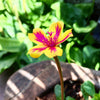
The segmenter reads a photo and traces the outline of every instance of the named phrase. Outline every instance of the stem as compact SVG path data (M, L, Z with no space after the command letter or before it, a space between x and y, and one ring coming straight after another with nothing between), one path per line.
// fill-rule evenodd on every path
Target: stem
M26 6L26 2L27 1L23 0L23 8L26 15L27 15Z
M58 70L60 78L61 90L61 100L64 100L64 85L62 73L60 63L57 56L55 57L54 57Z
M24 28L21 21L19 17L18 11L16 5L14 5L14 7L13 11L16 17L19 24L19 26L22 32L26 35L27 33L26 29Z

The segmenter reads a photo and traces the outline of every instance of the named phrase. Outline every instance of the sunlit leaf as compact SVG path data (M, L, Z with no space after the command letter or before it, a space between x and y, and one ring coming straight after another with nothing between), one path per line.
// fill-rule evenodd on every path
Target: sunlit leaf
M66 51L66 57L69 63L72 59L70 56L70 51L72 47L75 43L73 41L71 42L66 44L65 53Z
M21 43L17 40L15 39L6 38L0 37L0 50L3 50L11 52L19 52L20 50Z
M21 33L17 33L17 37L18 41L21 41L19 42L25 44L25 45L27 48L28 51L33 45L33 43L29 40L28 36L24 35L26 34Z
M99 93L95 93L94 97L90 100L100 100L100 91Z
M4 32L5 36L8 35L10 37L14 38L15 36L15 32L16 34L19 30L20 31L19 25L15 18L13 17L15 16L11 16L9 13L5 13L6 15L7 16L3 15L0 15L0 20L3 20L1 21L0 22L0 27L2 27Z
M2 9L3 11L5 8L3 2L3 0L0 0L0 13Z
M41 26L41 22L37 20L34 25L34 28L39 28Z
M97 22L96 22L92 20L91 20L89 25L87 26L81 27L77 24L79 23L75 23L74 22L73 27L75 31L75 32L80 33L88 33L92 31L97 25Z

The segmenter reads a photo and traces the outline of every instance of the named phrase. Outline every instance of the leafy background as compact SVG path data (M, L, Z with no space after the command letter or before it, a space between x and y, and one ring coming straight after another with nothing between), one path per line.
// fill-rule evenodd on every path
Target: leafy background
M28 64L50 59L43 55L37 59L31 58L28 54L27 56L27 52L32 46L36 45L30 41L27 36L27 34L31 32L32 33L33 28L37 28L38 27L42 28L45 32L47 32L50 25L53 22L61 20L63 21L65 25L64 27L64 31L72 27L74 36L66 41L60 45L63 49L63 56L59 57L60 61L71 63L72 62L85 67L91 68L97 70L99 70L100 66L100 59L99 61L100 53L100 35L95 33L94 31L98 24L97 25L97 20L93 20L92 16L94 12L94 0L90 3L82 3L74 4L68 3L62 0L0 0L0 73L1 73L8 68L12 66L13 66L17 69L21 68L27 65Z

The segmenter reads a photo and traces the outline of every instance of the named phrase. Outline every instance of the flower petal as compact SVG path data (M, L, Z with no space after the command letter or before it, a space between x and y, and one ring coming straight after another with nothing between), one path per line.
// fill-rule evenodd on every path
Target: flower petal
M33 42L37 44L41 44L46 45L44 44L48 43L48 38L42 29L38 28L34 29L33 30L33 34L31 33L28 34L29 39Z
M57 21L59 22L53 23L51 24L49 28L49 33L53 32L52 33L52 38L55 40L57 40L60 35L62 32L64 24L62 21Z
M59 44L63 42L68 39L68 38L73 36L72 31L72 29L70 29L66 31L58 38L58 40L57 44Z
M61 48L57 47L50 47L46 49L45 52L44 52L47 57L51 58L57 56L62 56L63 50Z
M42 45L38 45L33 47L28 51L28 55L29 53L31 57L36 58L40 57L44 52L47 47L46 47Z

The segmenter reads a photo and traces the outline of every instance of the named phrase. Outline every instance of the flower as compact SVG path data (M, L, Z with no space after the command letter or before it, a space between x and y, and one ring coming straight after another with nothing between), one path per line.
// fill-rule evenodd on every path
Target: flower
M70 37L73 36L72 31L72 29L70 29L66 31L62 34L64 23L61 21L57 21L59 22L55 22L50 25L49 29L48 36L46 35L42 29L38 28L33 29L33 33L29 33L28 36L31 41L37 44L37 45L31 48L28 52L28 55L29 53L31 57L36 58L40 57L43 53L44 54L48 57L51 58L57 56L62 56L63 51L59 46L59 44L63 42Z

